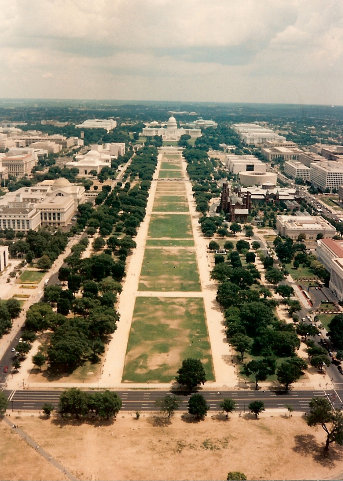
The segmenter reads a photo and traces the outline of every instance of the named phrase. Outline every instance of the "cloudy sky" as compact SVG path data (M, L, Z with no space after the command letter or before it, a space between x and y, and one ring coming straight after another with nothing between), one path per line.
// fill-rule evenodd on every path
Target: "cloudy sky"
M306 103L343 105L343 0L0 0L0 98L77 98L147 100Z

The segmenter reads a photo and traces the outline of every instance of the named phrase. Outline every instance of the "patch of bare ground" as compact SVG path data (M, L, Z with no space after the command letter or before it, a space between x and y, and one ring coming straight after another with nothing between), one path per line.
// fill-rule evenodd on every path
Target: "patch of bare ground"
M323 453L324 431L320 428L311 428L298 416L287 418L280 414L272 416L267 413L258 421L249 416L241 417L234 415L227 422L221 415L198 422L190 422L186 414L183 421L179 413L170 422L161 416L142 413L140 420L135 420L133 414L120 414L115 422L102 425L70 423L26 417L15 420L19 425L55 458L80 479L105 480L212 480L225 479L228 471L243 471L248 479L281 480L321 479L338 478L342 471L342 448L332 447L327 457ZM18 439L1 422L0 427L0 445L11 455L1 456L1 479L15 480L20 479L58 479L46 462L33 451L23 446L19 456L14 454L18 451Z

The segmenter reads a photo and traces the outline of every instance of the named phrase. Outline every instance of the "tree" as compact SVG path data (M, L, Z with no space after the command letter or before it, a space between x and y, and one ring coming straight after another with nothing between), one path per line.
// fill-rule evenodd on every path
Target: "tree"
M20 369L21 365L21 363L19 359L17 358L15 358L12 364L14 369L16 370Z
M16 347L16 351L20 353L26 354L30 351L31 347L30 343L26 342L20 342L22 343L18 343Z
M291 286L284 284L280 285L279 285L275 288L275 292L279 294L283 297L285 298L289 298L290 296L294 295L294 290Z
M19 303L18 299L12 298L11 298L6 301L6 306L12 320L13 319L17 317L18 317L21 311L20 301Z
M122 406L122 401L120 397L116 393L105 390L107 391L94 393L93 395L88 395L89 397L88 404L93 405L94 411L97 416L103 419L109 419L113 417L115 418Z
M258 390L258 382L266 380L268 376L274 374L275 370L275 361L267 359L263 359L259 360L252 360L245 366L244 371L249 375L253 375L255 379L255 389Z
M236 244L236 248L238 252L242 252L244 250L249 250L250 246L249 242L248 242L244 240L240 239L241 240L238 240Z
M226 418L228 418L228 414L235 410L235 406L236 408L236 403L233 399L229 398L224 398L222 402L220 403L220 407L226 414Z
M259 414L265 410L264 405L265 404L261 401L256 400L251 402L248 407L250 411L254 414L257 420Z
M176 381L181 385L185 385L188 389L190 391L200 384L204 384L206 381L206 376L204 368L200 360L196 359L190 358L183 360L181 368L177 372Z
M42 410L47 417L49 418L52 412L55 408L54 407L51 403L44 403L42 407Z
M68 279L70 275L70 269L62 266L59 270L58 273L58 277L59 281L64 282L68 281Z
M0 418L5 414L8 404L8 400L5 394L4 393L0 391Z
M195 418L199 419L203 419L206 415L209 408L204 397L200 394L196 393L191 396L188 402L188 413L194 416Z
M41 368L44 364L46 360L46 356L41 352L38 352L37 354L32 357L33 364L37 366L41 369Z
M168 419L170 419L174 412L174 411L178 409L179 403L179 402L175 396L167 394L161 399L156 401L156 404L159 408L162 413L167 415Z
M227 476L227 481L243 481L247 480L247 478L245 474L241 472L229 472Z
M46 271L50 269L52 265L52 262L48 255L44 255L38 259L37 263L37 267L41 270Z
M266 280L272 284L276 284L283 280L284 278L284 276L281 271L275 268L269 268L266 273L265 276Z
M62 289L61 286L57 285L52 285L48 286L45 286L44 291L44 301L53 303L57 303L59 301Z
M234 245L232 241L226 241L224 244L224 248L227 250L232 250L234 247Z
M258 250L260 247L260 243L257 241L253 241L252 243L252 247L254 250Z
M329 357L323 354L319 355L312 356L310 362L311 366L312 366L322 371L324 366L325 365L329 366L331 363Z
M247 225L244 227L245 231L245 235L250 238L251 237L253 236L253 227L251 225Z
M263 264L265 269L267 270L272 267L273 267L274 261L273 257L269 256L266 256L263 260Z
M254 263L256 258L255 253L251 252L247 252L246 255L246 262L249 263Z
M242 334L237 334L231 338L230 342L235 349L241 354L241 361L243 362L244 357L244 353L251 348L252 344L252 341L250 337L246 335Z
M93 245L93 249L97 251L102 249L105 245L105 241L102 237L98 237L94 240Z
M231 222L230 230L235 234L241 231L241 227L240 224L233 222L232 224Z
M343 414L339 411L335 410L327 399L322 397L314 397L310 402L310 410L306 419L308 425L311 426L321 425L327 436L324 451L328 451L330 444L334 442L340 445L343 445Z
M336 349L341 350L343 350L343 315L341 314L337 314L339 315L334 316L330 323L329 324L329 331L328 333L331 340Z
M77 418L87 414L88 412L87 393L84 392L76 388L72 388L62 392L59 401L58 410L62 417L69 415L74 416Z
M300 322L297 326L296 329L297 333L301 336L304 336L306 341L307 336L314 336L318 334L319 333L319 329L315 326L311 324L308 324L304 322Z
M285 385L285 390L288 391L290 385L299 379L303 373L304 367L300 365L300 363L295 362L291 359L292 360L285 361L281 363L277 370L277 378L280 383Z
M210 250L215 251L219 249L220 247L220 246L216 241L212 240L211 242L210 240L209 247L208 245L209 249Z

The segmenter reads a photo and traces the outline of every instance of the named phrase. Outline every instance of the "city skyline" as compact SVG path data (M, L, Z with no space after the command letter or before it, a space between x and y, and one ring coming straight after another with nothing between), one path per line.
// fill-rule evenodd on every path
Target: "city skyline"
M264 0L226 1L190 0L186 2L165 0L129 1L74 1L46 2L42 0L0 0L1 11L7 14L0 17L1 35L0 59L3 68L0 78L0 98L55 98L181 101L277 103L343 105L343 92L341 88L343 45L343 4L338 0L304 0Z

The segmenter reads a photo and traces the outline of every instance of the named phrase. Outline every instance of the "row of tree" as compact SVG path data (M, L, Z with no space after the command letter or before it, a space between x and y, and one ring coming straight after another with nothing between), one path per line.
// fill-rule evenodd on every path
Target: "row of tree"
M236 250L230 250L226 262L223 255L212 271L212 277L218 281L217 299L224 310L226 329L228 340L240 354L240 360L243 364L245 352L263 359L253 360L243 366L242 370L245 375L253 377L257 389L258 383L276 372L278 380L288 389L289 385L301 376L303 371L306 367L306 363L295 354L301 344L294 326L278 319L274 312L277 303L276 299L270 299L272 293L263 286L259 287L260 274L254 265L255 255L250 257L248 249L249 243L241 239L236 245ZM266 277L272 284L276 284L285 277L280 271L274 268L272 258L264 263L267 268ZM288 300L293 290L278 286L281 294ZM240 256L245 253L246 266L243 268ZM289 358L280 363L279 358Z

